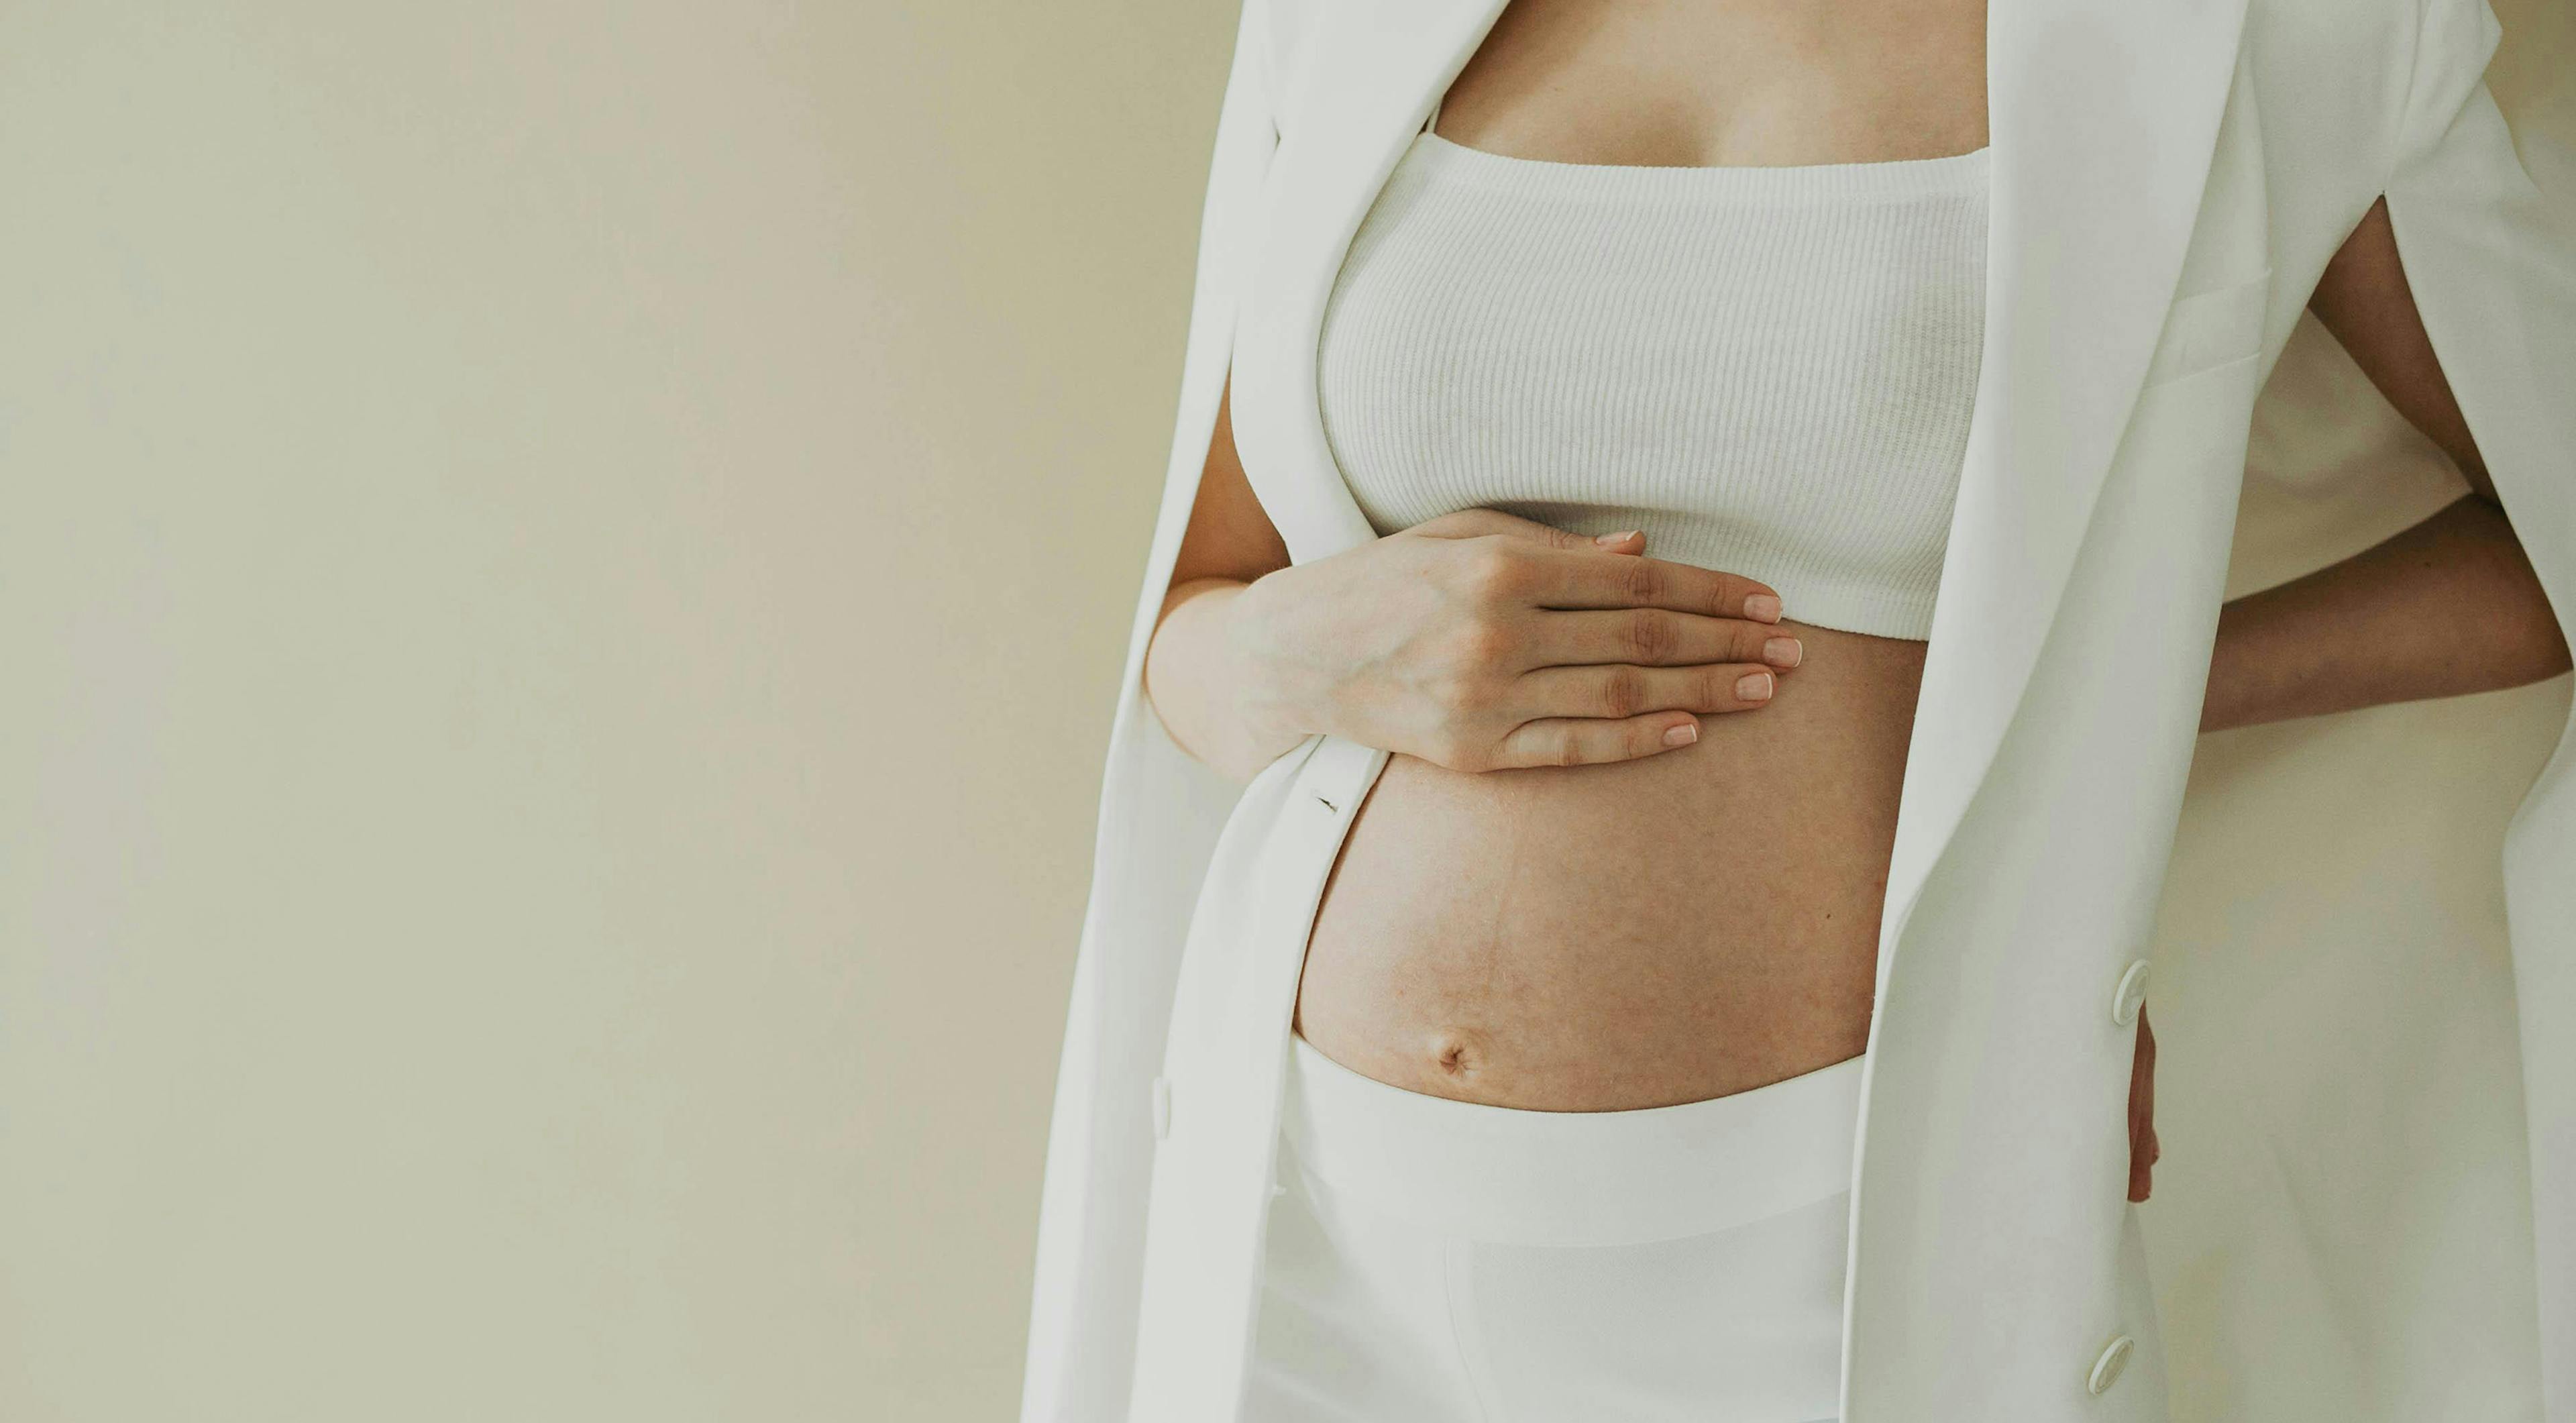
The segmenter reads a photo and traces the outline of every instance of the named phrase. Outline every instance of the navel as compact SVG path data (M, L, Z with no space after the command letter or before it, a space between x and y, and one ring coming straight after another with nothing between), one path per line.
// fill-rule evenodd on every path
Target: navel
M1459 1083L1471 1081L1487 1067L1489 1056L1483 1035L1471 1029L1443 1029L1432 1034L1426 1047L1432 1067L1441 1080Z

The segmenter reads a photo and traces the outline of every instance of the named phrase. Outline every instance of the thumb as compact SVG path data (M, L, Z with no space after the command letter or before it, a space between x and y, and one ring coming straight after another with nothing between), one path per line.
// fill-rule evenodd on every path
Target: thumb
M1642 533L1631 530L1596 536L1583 535L1493 509L1480 507L1460 510L1418 523L1405 532L1427 537L1458 538L1497 536L1517 538L1559 549L1590 549L1626 553L1642 552L1644 541Z

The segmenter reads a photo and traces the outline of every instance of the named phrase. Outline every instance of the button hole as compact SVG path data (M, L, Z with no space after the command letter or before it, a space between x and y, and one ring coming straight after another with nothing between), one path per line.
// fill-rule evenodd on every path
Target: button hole
M1315 798L1330 811L1337 813L1338 809L1337 805L1328 799L1319 794Z

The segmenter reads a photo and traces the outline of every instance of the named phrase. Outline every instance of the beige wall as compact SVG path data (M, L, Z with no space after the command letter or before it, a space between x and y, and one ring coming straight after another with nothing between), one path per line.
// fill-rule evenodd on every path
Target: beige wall
M319 3L0 5L0 1147L0 1416L6 1423L514 1419L999 1419L1015 1401L1038 1167L1113 687L1169 433L1201 184L1234 21L1230 4Z
M9 1423L517 1419L1000 1419L1015 1398L1037 1175L1112 688L1172 413L1199 192L1233 21L1232 4L543 4L103 3L0 8L0 845L0 1417ZM2203 779L2231 796L2289 735L2250 733ZM2184 884L2218 882L2224 844L2185 837ZM2177 1287L2221 1319L2229 1282L2204 1270ZM2204 1358L2181 1372L2219 1417L2226 1374ZM2492 994L2449 1021L2492 1024Z

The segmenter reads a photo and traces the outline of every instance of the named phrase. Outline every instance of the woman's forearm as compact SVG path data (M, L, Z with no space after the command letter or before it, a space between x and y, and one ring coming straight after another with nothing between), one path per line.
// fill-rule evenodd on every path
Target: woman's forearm
M1148 702L1174 740L1190 755L1238 782L1248 782L1265 766L1305 738L1286 717L1266 714L1256 694L1259 682L1230 625L1247 582L1209 576L1177 584L1169 591L1148 649L1144 674Z
M2571 654L2526 556L2498 505L2469 494L2432 517L2359 554L2279 586L2230 601L2221 612L2201 726L2203 732L2408 700L2444 697L2524 685L2569 669Z

